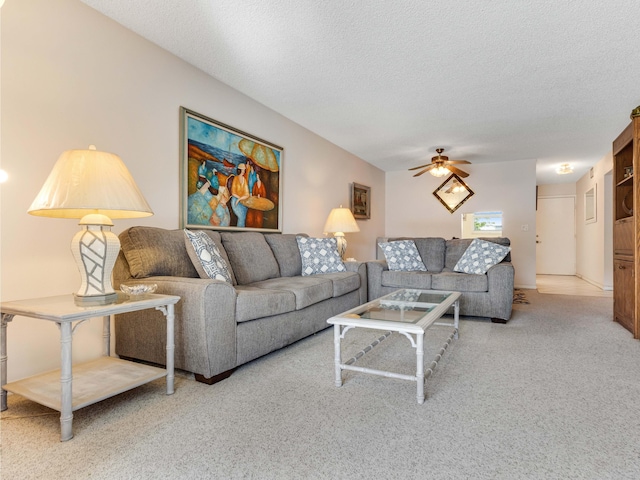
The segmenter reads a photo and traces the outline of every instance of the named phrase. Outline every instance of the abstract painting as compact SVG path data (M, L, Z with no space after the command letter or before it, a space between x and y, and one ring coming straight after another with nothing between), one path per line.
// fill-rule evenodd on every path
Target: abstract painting
M282 162L283 148L187 109L181 106L181 228L217 229L224 230L246 230L279 232L281 228Z

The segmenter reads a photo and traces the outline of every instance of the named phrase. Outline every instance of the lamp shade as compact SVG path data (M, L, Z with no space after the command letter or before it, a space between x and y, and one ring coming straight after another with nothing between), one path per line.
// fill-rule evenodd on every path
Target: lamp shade
M112 219L123 218L139 218L153 215L152 211L123 162L117 155L96 150L93 145L86 150L70 150L62 153L40 191L28 210L29 215L64 218L81 218L88 214L102 214Z
M344 233L355 232L359 232L360 230L350 209L342 207L332 209L325 224L323 232L328 233L333 233L340 232Z
M117 155L98 151L91 145L88 150L66 150L60 157L28 211L32 215L50 217L80 219L81 230L72 238L71 250L81 276L81 285L75 296L76 302L83 305L96 303L104 304L116 301L117 297L111 282L112 271L120 249L119 238L109 229L113 225L112 218L138 218L153 215L152 210L139 190L125 165Z

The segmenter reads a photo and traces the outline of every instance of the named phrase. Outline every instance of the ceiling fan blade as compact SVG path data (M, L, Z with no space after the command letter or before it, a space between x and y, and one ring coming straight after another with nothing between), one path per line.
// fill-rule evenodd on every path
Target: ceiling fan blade
M433 164L429 163L431 164L427 164L420 166L410 168L407 170L415 170L420 169L425 167L429 167L433 165Z
M419 167L415 167L410 169L411 170L424 169L428 170L433 168L437 166L436 164L431 163L429 164L423 165Z
M446 168L452 172L463 178L467 177L470 175L469 174L455 167L451 166L447 166Z
M447 163L452 164L471 164L471 162L464 160L448 160Z
M430 166L412 176L417 177L429 171L432 167Z

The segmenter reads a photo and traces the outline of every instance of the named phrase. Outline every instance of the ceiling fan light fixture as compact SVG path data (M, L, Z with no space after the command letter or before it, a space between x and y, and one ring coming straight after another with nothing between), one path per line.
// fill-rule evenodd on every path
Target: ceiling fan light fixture
M568 174L573 173L573 167L568 163L563 163L556 169L556 173L560 175Z
M442 155L444 148L436 148L438 155L431 158L431 162L420 166L409 168L410 171L417 170L421 170L412 176L417 177L427 172L428 172L435 177L443 177L451 174L455 174L462 177L467 177L469 174L456 166L459 164L470 164L470 162L466 160L449 160L449 156Z
M447 175L451 172L445 167L441 165L430 170L429 173L435 177L442 177Z

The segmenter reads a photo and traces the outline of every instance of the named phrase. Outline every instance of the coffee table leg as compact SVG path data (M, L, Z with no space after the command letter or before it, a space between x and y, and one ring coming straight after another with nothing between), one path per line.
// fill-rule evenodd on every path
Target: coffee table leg
M454 317L455 339L458 339L459 333L459 300L455 300L457 301L454 304Z
M416 363L416 372L417 394L417 400L418 404L423 404L425 399L424 388L424 333L417 333L416 336Z
M341 351L341 326L337 324L334 324L334 356L335 378L335 385L338 387L342 386Z

